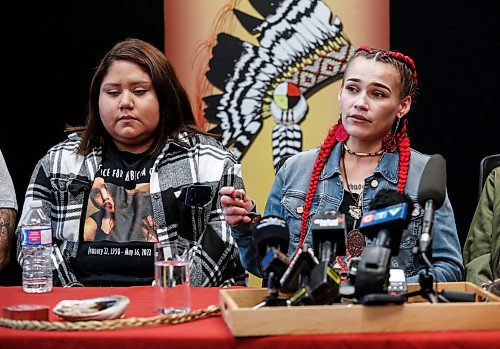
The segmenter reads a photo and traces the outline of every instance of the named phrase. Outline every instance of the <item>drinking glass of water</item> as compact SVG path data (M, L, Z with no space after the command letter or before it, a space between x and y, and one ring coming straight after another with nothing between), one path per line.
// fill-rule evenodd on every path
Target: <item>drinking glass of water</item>
M190 261L190 244L186 241L168 241L164 242L155 243L155 285L156 311L162 314L185 314L191 310L189 265Z

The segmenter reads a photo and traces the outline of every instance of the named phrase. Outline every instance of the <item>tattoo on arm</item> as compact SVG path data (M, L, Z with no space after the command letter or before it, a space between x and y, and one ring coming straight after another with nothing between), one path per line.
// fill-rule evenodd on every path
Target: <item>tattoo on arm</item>
M10 253L11 245L13 238L15 227L16 210L9 208L0 208L0 270L7 263L10 257Z

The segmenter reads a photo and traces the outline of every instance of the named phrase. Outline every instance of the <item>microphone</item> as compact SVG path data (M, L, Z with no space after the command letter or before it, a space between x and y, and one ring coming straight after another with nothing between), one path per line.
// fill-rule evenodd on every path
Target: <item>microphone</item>
M306 286L309 281L309 277L312 270L319 262L317 258L314 255L312 248L307 244L303 244L301 249L299 249L291 261L287 269L280 280L281 284L281 292L286 293L293 293L299 290L305 291ZM300 299L305 299L301 295ZM305 296L309 297L309 293Z
M337 255L345 255L346 251L346 245L345 238L346 234L345 215L334 210L327 210L316 215L313 220L311 229L313 237L313 248L315 252L315 256L319 259L319 264L314 266L310 276L309 291L314 301L314 304L330 304L340 300L339 287L341 280L339 275L331 266L332 260L335 260Z
M418 190L418 200L420 205L424 207L424 213L421 234L419 240L419 249L421 253L426 253L429 249L432 243L433 235L432 229L435 210L439 209L443 205L446 194L446 162L443 156L439 154L436 154L431 156L424 169L420 182Z
M345 219L345 215L334 210L326 210L316 215L313 220L311 229L313 238L313 248L315 252L315 255L318 259L323 260L323 254L328 254L330 255L329 259L332 259L339 255L346 255L346 243L345 238L346 234Z
M398 303L402 300L394 296L386 297L388 291L390 258L399 253L402 231L407 227L411 219L411 213L414 207L412 199L408 195L400 193L392 189L382 189L376 195L370 205L370 210L363 215L360 224L360 231L370 238L374 240L373 245L366 247L357 266L355 282L355 295L364 304ZM379 297L375 294L384 294ZM364 296L374 294L369 297Z
M402 194L392 189L381 189L375 196L370 205L370 210L362 216L359 230L369 238L375 240L373 245L382 246L390 248L392 256L398 255L401 241L402 232L409 224L411 220L411 213L414 208L413 200L406 194Z
M269 291L269 295L263 299L263 301L256 305L253 309L257 309L263 306L280 306L286 304L286 299L279 296L280 279L285 272L289 263L289 258L284 254L288 251L289 243L289 230L285 221L280 217L269 215L261 218L252 228L253 241L259 256L263 272L267 278L267 287Z
M286 222L280 217L270 215L261 218L253 227L252 232L254 243L260 258L262 268L265 274L268 275L272 272L275 279L279 280L288 267L289 261L288 257L286 256L289 246L289 231Z

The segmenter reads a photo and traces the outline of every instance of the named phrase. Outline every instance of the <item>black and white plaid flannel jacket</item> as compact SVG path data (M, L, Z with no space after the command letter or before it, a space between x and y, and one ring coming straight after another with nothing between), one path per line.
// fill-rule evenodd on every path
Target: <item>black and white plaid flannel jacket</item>
M180 238L190 240L194 246L193 252L194 256L191 267L191 286L225 286L245 284L245 272L241 265L238 249L223 216L219 193L220 187L228 185L243 188L240 163L215 139L201 134L190 135L182 134L179 141L170 139L155 162L150 181L150 194L153 210L153 214L157 224L157 234L160 241ZM53 246L52 259L54 267L54 286L72 286L81 285L72 271L72 263L77 253L84 204L96 173L102 160L102 149L96 149L86 156L75 154L81 138L72 133L66 140L52 147L37 164L33 172L26 194L20 222L22 222L31 201L37 199L43 200L44 212L49 213L52 221ZM186 206L177 198L181 189L194 183L202 184L211 186L211 200L204 206ZM18 237L18 261L22 266L22 251L20 247L20 224L15 232Z

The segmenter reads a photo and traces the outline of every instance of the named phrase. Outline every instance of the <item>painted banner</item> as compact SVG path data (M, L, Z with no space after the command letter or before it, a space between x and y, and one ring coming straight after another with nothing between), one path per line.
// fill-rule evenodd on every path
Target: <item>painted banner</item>
M356 47L363 45L385 49L389 48L389 0L336 0L267 0L164 0L165 22L165 46L166 56L174 66L191 99L194 111L200 126L206 131L220 135L220 140L242 163L244 181L248 192L262 213L274 176L275 170L286 157L321 144L329 129L338 119L340 110L337 99L341 76L346 62Z

